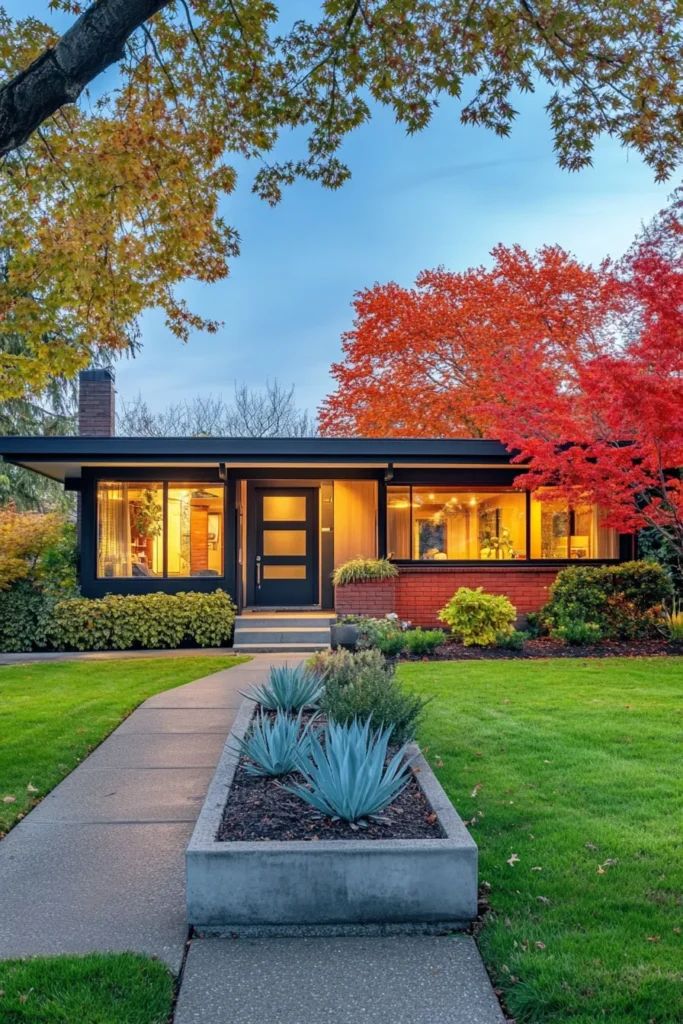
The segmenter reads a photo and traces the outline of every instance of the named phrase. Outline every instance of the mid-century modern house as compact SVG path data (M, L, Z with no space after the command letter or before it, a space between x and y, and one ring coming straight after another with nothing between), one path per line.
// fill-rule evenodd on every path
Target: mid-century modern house
M108 370L86 370L80 377L79 436L0 438L0 454L9 462L48 476L80 494L80 580L84 596L225 588L241 609L313 609L382 614L393 611L416 624L435 624L437 611L459 586L480 586L509 596L521 614L540 608L559 569L576 561L593 564L633 557L633 538L603 527L596 506L571 507L543 502L511 485L520 472L500 441L479 439L247 438L134 438L114 436L114 379ZM399 568L398 578L369 588L346 587L336 598L330 577L335 567L356 556L388 556Z

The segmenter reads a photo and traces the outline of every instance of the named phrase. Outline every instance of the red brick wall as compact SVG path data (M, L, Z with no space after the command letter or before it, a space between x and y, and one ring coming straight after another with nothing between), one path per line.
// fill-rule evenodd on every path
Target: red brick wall
M398 577L385 580L369 581L364 583L350 584L335 588L335 609L339 615L352 614L366 615L376 617L381 617L396 610Z
M390 612L397 612L401 619L408 620L415 625L428 626L440 625L437 613L460 586L475 588L481 585L485 591L508 596L521 617L542 607L548 599L548 591L558 572L557 567L511 565L501 566L451 567L429 565L429 566L399 566L399 577L391 580L349 585L337 588L335 595L335 609L340 614L360 614L381 617Z

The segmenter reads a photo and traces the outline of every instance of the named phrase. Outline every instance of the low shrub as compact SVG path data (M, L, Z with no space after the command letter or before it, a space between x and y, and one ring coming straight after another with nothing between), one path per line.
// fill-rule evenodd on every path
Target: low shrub
M188 592L175 594L156 593L143 595L108 595L101 599L69 598L57 602L47 632L48 638L56 649L93 650L159 649L194 644L200 647L217 647L228 643L232 636L236 611L233 601L225 592L219 590L209 593Z
M677 644L683 644L683 603L674 599L671 609L667 609L665 612L662 631L667 639L671 642Z
M498 635L495 642L495 646L502 649L519 652L523 650L525 641L529 638L529 634L525 631L514 629L508 633L504 632Z
M394 578L399 574L396 566L387 559L372 559L359 557L350 560L338 567L332 575L333 586L341 586L354 583Z
M375 618L367 616L356 616L353 620L358 629L357 647L362 650L375 648L388 657L396 657L404 649L405 643L404 625L395 614L390 614L383 618Z
M481 586L475 589L461 587L439 613L439 619L447 625L456 639L461 641L465 646L488 646L495 645L501 636L509 634L513 631L516 614L516 609L506 596L486 593Z
M422 656L430 654L445 642L445 635L443 631L439 629L426 630L418 628L408 630L403 633L404 645L406 650L411 654L418 656Z
M572 646L580 646L597 643L604 639L604 634L599 624L577 620L578 621L559 626L553 631L553 637L560 639Z
M392 669L378 651L363 651L353 654L346 652L334 652L328 656L329 666L324 678L325 687L320 707L332 722L347 723L357 719L371 718L375 726L392 726L392 742L403 743L414 738L420 715L427 702L418 696L405 692L397 681Z
M335 651L320 651L310 657L307 662L307 667L314 673L321 677L326 684L331 680L335 684L343 687L353 681L359 673L367 669L374 671L382 671L389 675L394 675L394 663L386 660L384 656L376 649L370 649L353 652L341 648Z
M541 613L549 626L552 636L564 639L568 632L572 633L578 623L585 623L595 627L592 631L597 639L634 639L654 634L661 620L663 606L672 594L671 582L666 572L657 562L626 562L616 566L572 566L561 571L551 588L549 601Z

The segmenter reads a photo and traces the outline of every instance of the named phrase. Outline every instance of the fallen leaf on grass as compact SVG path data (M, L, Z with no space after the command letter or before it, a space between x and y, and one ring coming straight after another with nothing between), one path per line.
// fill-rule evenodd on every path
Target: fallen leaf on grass
M544 942L540 941L536 941L534 945L537 949L541 950L545 950L546 946Z
M540 866L534 866L530 869L533 871L535 871L539 872L543 870L544 869Z
M479 782L474 786L474 787L471 792L471 798L476 798L483 784Z
M597 851L599 847L595 844L591 842L586 842L585 844L585 848L591 851Z
M545 905L549 905L551 901L550 900L550 899L544 896L537 896L537 901Z
M39 789L29 782L29 783L26 788L28 792L32 794L40 792L39 791Z
M506 861L510 866L514 866L515 863L519 862L519 858L518 854L514 853L512 853L509 859Z
M614 866L618 863L617 859L609 858L602 863L598 865L597 869L597 873L602 875L606 873L606 869Z
M12 795L6 795L3 799L3 803L6 804L11 804L15 802L16 802L16 797Z
M661 937L658 935L652 935L646 937L646 941L653 943L657 943L660 941Z

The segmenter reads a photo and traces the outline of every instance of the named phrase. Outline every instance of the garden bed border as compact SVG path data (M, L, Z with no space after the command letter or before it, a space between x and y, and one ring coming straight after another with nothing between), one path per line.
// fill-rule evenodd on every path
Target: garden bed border
M218 841L216 837L240 757L236 743L247 734L256 705L245 698L226 742L186 852L188 922L200 933L226 935L378 934L439 932L467 928L476 915L478 848L416 744L409 747L416 779L446 835L436 839Z

